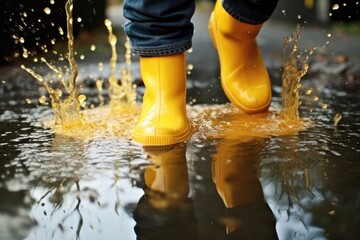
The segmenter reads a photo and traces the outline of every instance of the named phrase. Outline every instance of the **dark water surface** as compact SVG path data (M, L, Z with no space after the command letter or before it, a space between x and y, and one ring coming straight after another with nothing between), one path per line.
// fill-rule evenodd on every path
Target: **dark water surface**
M47 106L37 107L33 104L26 104L25 99L30 93L3 89L0 106L0 240L21 239L35 240L50 239L190 239L218 240L230 239L357 239L360 234L360 137L360 96L355 92L316 82L318 100L313 101L315 94L302 96L301 117L312 120L313 126L294 135L266 137L244 137L208 139L196 135L187 143L170 147L154 148L145 148L121 138L107 137L94 140L83 140L56 134L42 127L42 121L52 113ZM189 102L198 99L196 103L221 104L225 101L215 79L206 83L189 80ZM279 84L275 83L272 109L280 109ZM343 116L337 127L333 123L333 118L337 112ZM305 80L303 89L314 87L314 81ZM35 92L31 100L35 104L39 94ZM328 108L321 108L325 102Z

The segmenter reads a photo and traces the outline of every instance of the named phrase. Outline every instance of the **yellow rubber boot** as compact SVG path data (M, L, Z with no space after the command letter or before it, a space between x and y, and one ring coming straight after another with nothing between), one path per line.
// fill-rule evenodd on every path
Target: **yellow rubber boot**
M224 91L229 100L238 108L248 113L255 113L268 110L271 100L271 85L268 73L262 58L255 39L262 26L243 23L238 21L226 12L222 5L221 0L218 0L209 21L209 29L214 44L217 49L220 61L221 73L221 83Z
M181 142L187 140L190 134L190 127L186 115L186 70L185 53L180 54L156 57L140 57L140 65L142 78L146 89L144 94L141 115L134 129L131 134L132 139L141 144L149 146L154 146L169 145Z

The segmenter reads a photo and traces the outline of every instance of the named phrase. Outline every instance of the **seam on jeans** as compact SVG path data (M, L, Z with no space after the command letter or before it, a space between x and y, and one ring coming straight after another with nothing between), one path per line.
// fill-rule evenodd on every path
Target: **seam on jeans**
M131 51L132 51L132 53L138 54L141 56L159 56L172 55L183 52L191 48L192 44L192 42L191 41L181 44L179 44L167 47L153 48L149 48L133 47Z

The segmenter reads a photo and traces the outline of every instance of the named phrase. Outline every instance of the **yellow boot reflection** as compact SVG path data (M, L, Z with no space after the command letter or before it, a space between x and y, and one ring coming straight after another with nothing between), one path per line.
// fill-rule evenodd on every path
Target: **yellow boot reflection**
M188 197L189 191L188 172L185 154L186 152L186 146L178 146L160 147L149 147L145 148L150 160L154 163L156 167L148 168L144 172L145 184L145 195L139 201L133 215L136 225L134 229L137 235L137 239L149 240L151 239L158 240L162 239L181 240L185 239L194 240L198 239L196 227L196 220L192 200Z
M214 184L227 209L227 217L223 220L229 239L260 239L277 239L275 228L275 220L269 207L265 202L260 182L257 176L256 167L258 163L257 153L261 150L262 143L257 150L258 145L252 145L249 139L239 141L233 139L229 140L224 140L220 142L216 153L213 157L212 166L212 172Z
M152 205L157 208L164 208L177 206L187 198L189 192L188 173L185 154L186 150L185 146L176 147L149 147L145 148L149 155L149 159L154 163L156 167L148 168L146 169L144 174L145 178L145 183L149 191L150 196L149 200Z

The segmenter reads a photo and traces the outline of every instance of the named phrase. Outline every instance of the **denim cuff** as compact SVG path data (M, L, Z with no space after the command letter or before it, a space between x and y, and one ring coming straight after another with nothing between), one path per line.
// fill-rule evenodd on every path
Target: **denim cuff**
M275 9L277 5L278 0L266 0L260 1L262 0L254 1L250 0L244 1L233 1L223 0L222 4L224 9L233 17L239 21L245 23L256 25L261 24L268 20L272 14Z
M192 47L192 41L188 41L188 42L178 44L164 47L140 47L132 46L131 50L132 52L133 53L138 54L141 56L151 57L160 56L173 55L184 52Z

